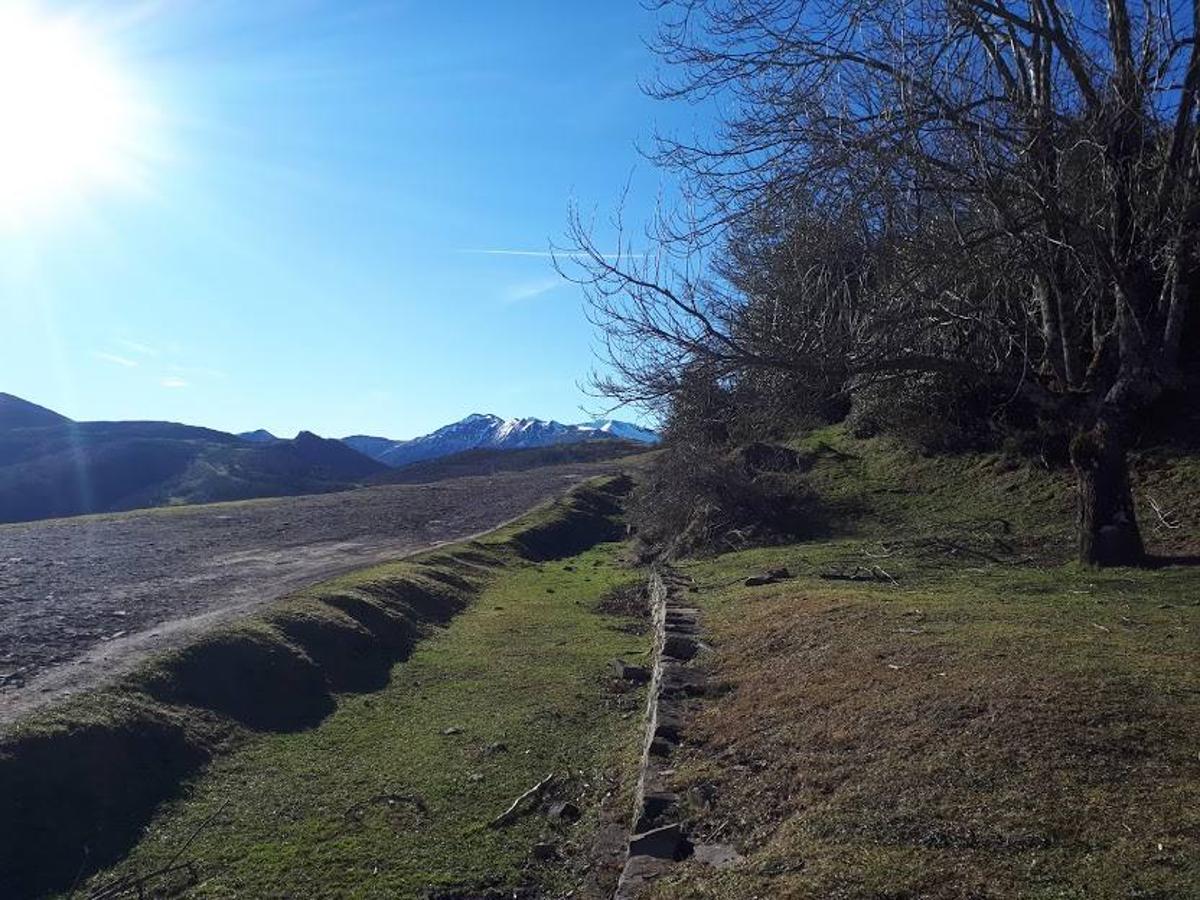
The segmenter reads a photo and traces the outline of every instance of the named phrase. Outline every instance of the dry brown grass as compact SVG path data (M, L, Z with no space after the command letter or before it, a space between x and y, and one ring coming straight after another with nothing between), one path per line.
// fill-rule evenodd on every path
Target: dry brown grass
M1200 896L1200 573L1195 565L1099 573L1015 557L1002 563L929 551L914 535L952 527L931 496L916 494L920 527L905 527L905 503L887 500L888 529L866 519L857 538L751 551L689 564L714 648L708 663L725 692L705 705L688 729L675 787L687 794L695 839L733 842L747 857L740 866L720 873L688 863L655 897L904 900L919 898L1128 898L1184 900ZM884 564L899 584L826 581L819 574L878 553L883 534L896 540ZM1023 537L1061 535L1065 524L1033 506L1014 509ZM800 577L764 588L742 587L744 576L783 564ZM992 515L963 481L959 503L945 504L954 515ZM854 461L855 469L885 470L868 458ZM898 479L904 480L902 460L891 460Z
M1195 672L1200 670L1195 609L1141 610L1139 625L1122 628L1113 608L1093 627L1088 615L1006 608L1002 596L958 609L943 597L887 599L883 590L808 590L795 584L763 600L736 591L710 621L718 645L713 674L731 690L706 708L689 733L689 759L679 769L680 783L690 789L700 835L734 841L751 855L746 868L713 881L705 875L662 896L767 897L1200 897L1200 763L1200 697Z

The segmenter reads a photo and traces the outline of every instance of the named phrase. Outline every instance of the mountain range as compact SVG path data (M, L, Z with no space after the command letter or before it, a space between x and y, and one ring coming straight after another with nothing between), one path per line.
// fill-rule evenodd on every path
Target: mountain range
M629 423L612 420L604 420L570 425L533 418L505 419L489 414L473 414L457 422L444 426L429 434L409 440L393 440L376 436L359 435L343 438L344 443L364 454L391 467L401 467L427 460L476 449L526 449L596 440L616 439L651 445L659 440L656 433Z
M508 459L505 451L605 441L629 447L611 453L630 452L658 437L627 423L609 422L569 426L534 419L504 420L494 416L475 415L409 442L360 436L337 440L302 431L293 439L280 439L264 430L235 435L211 429L166 422L76 422L60 414L9 394L0 393L0 523L147 507L345 490L367 484L409 479L392 477L391 472L414 463L434 461L470 450L476 454L462 461L426 471L412 481L566 461L558 454Z

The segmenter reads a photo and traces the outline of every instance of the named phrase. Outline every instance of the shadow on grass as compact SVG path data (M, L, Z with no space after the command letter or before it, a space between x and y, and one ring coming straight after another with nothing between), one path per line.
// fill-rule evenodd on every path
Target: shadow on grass
M1191 567L1200 566L1200 555L1152 555L1147 557L1146 561L1149 568L1156 569L1175 567Z
M208 761L210 752L187 733L182 721L144 709L115 721L104 721L26 735L9 744L0 760L0 790L4 811L0 819L0 883L5 897L29 897L70 889L81 876L115 862L138 840L153 810L163 801L178 795L182 784Z
M203 640L178 652L164 667L143 682L143 689L153 698L163 703L211 710L255 730L268 731L292 731L314 726L333 710L334 703L325 674L313 660L267 629L246 629Z

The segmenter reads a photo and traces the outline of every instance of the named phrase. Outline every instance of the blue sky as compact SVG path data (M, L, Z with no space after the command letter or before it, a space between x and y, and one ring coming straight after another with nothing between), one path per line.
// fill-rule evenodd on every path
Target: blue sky
M138 135L136 180L92 190L77 202L0 233L0 388L80 419L168 419L233 430L263 427L287 436L304 427L331 436L360 432L410 437L475 411L581 420L580 406L596 407L577 387L591 366L591 335L576 287L558 281L547 258L477 251L541 251L562 238L570 199L606 214L631 178L628 218L636 222L650 211L661 177L636 152L656 128L690 129L689 114L643 97L637 84L655 65L644 44L654 20L636 0L596 4L552 2L412 2L163 0L133 3L38 3L39 16L78 16L148 111Z

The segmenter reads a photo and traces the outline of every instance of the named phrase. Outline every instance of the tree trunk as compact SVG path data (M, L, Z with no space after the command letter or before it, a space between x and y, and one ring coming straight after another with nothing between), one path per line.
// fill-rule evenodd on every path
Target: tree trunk
M1101 424L1076 436L1071 445L1071 457L1078 479L1078 530L1081 563L1092 566L1136 566L1144 563L1144 551L1131 491L1127 458L1122 441L1113 430Z

